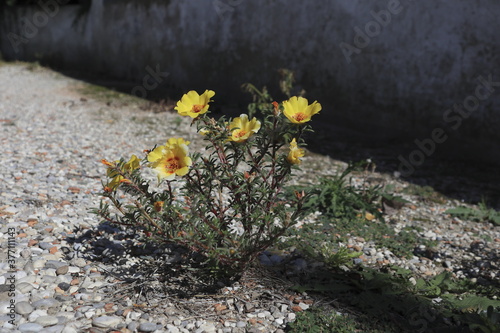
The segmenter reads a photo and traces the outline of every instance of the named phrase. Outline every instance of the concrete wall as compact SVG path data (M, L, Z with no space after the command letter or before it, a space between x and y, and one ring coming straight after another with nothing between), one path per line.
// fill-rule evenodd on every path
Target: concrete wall
M437 128L444 129L449 152L460 155L500 160L500 81L500 3L496 0L419 0L390 0L380 1L350 0L325 1L313 0L198 0L142 1L94 0L87 11L77 6L61 6L54 0L42 0L38 6L2 10L0 26L0 50L5 58L31 60L38 58L65 69L79 69L139 82L150 72L162 71L161 80L177 86L180 91L187 89L216 89L218 100L228 100L237 95L240 85L245 82L268 84L276 81L278 68L295 69L298 81L308 92L308 98L320 100L325 106L321 116L326 121L353 127L373 138L432 139L432 131ZM453 105L464 103L467 107L453 109Z

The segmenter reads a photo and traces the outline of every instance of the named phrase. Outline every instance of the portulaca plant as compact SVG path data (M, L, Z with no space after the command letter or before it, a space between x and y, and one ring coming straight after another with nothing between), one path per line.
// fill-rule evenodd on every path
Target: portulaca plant
M287 201L283 194L283 188L304 155L302 134L310 128L308 123L313 115L321 111L321 105L315 101L311 105L304 97L292 97L281 104L272 102L263 114L263 119L251 118L246 114L227 120L223 117L217 120L210 116L209 107L215 92L207 89L202 95L192 90L184 95L175 108L180 115L190 117L206 144L205 154L189 151L190 142L182 138L169 138L165 144L145 151L145 156L140 160L135 154L127 160L123 159L113 162L101 160L107 167L107 180L103 184L103 200L96 212L105 221L142 231L150 240L161 243L175 243L201 255L206 258L205 266L211 271L235 278L264 250L275 243L294 224L300 215L305 193L296 193L294 200ZM153 169L157 176L157 184L152 184L144 174L144 169Z

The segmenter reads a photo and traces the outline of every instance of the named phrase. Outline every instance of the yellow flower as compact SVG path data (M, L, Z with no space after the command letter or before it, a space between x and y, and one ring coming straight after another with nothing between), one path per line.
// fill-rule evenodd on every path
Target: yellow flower
M164 146L160 146L156 148L147 155L148 161L152 163L151 166L157 172L158 180L166 179L167 180L174 180L175 175L182 176L187 174L192 163L191 158L187 156L188 152L188 148L187 146L190 142L180 138L170 138Z
M298 148L297 143L295 137L290 143L290 151L287 157L288 162L292 164L300 164L301 162L300 157L303 157L305 153L303 149Z
M247 114L241 114L240 117L233 119L229 126L229 129L232 135L229 137L229 141L240 142L244 142L253 134L258 132L262 124L255 118L249 121Z
M211 90L207 90L200 96L197 92L192 90L185 94L183 96L180 101L177 102L177 105L174 109L178 111L179 115L184 116L189 116L193 118L197 118L198 116L207 112L209 107L210 98L212 98L215 94L215 92Z
M107 176L112 179L107 185L110 189L115 190L120 184L124 182L128 182L128 180L123 177L117 170L114 170L112 166L113 166L120 162L115 160L114 164L107 161L103 160L103 164L110 166L107 171ZM136 155L132 155L129 161L122 166L121 169L122 173L128 172L132 172L134 170L139 168L140 162Z
M293 96L288 100L283 102L284 112L285 116L293 123L297 124L301 124L310 121L312 116L317 113L322 109L321 104L315 101L310 105L308 105L308 100L302 97Z

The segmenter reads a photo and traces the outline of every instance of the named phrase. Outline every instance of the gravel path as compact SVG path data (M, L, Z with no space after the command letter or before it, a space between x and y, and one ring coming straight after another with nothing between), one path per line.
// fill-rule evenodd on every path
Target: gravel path
M105 169L99 161L103 158L110 160L135 154L164 142L168 137L181 136L192 142L192 150L203 144L186 119L180 120L175 113L157 113L141 110L139 105L131 104L119 107L83 97L76 90L82 83L42 68L29 69L25 64L0 66L0 126L1 130L0 207L1 262L0 267L0 331L12 332L148 332L282 332L298 311L306 310L316 301L305 294L295 294L285 290L286 282L248 276L232 286L208 293L195 294L205 287L195 279L187 284L170 271L168 282L155 260L173 264L183 260L177 249L141 247L134 235L105 225L98 227L98 219L87 210L98 205L101 198L97 195ZM443 213L447 208L456 206L457 202L437 203L422 202L408 194L405 198L414 203L390 214L390 218L396 229L417 223L421 224L423 237L440 242L434 258L398 258L386 249L380 249L358 237L353 237L347 245L365 253L362 259L367 265L397 264L424 275L433 276L446 269L454 272L456 276L490 280L500 280L497 261L500 253L499 227L454 219ZM343 164L324 157L310 157L310 167L323 173L331 173ZM388 175L375 175L385 183L403 187L409 185ZM266 254L260 259L264 265L282 261L280 256ZM297 258L290 270L307 269L308 262ZM139 260L150 262L150 266L139 266ZM314 220L312 215L303 223Z

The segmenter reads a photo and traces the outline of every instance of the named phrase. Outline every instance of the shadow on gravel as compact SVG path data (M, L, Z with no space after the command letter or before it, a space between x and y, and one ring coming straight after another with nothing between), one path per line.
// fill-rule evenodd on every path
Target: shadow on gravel
M149 303L151 299L156 301L170 297L186 298L201 293L213 293L221 287L212 279L204 279L198 270L202 264L200 258L192 255L184 248L177 246L161 246L151 243L143 242L139 235L130 230L126 230L115 227L107 223L103 223L91 229L75 229L71 237L67 237L66 241L73 247L77 256L90 261L102 271L116 280L117 284L108 288L107 292L111 298L132 298L136 304Z
M384 332L418 332L441 333L446 332L453 333L478 332L468 326L472 323L482 323L482 318L474 313L457 314L442 306L442 303L433 302L430 297L419 296L409 291L408 282L391 272L384 272L360 266L349 271L320 269L313 272L308 272L291 279L295 284L292 289L301 293L306 292L310 296L329 306L325 308L328 315L337 311L355 317L357 331Z

